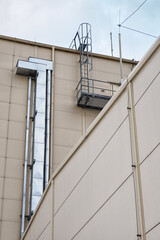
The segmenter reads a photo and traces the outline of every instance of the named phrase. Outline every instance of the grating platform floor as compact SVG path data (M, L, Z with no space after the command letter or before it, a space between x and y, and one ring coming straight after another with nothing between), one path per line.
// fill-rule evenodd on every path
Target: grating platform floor
M94 94L82 92L81 95L78 100L77 105L84 108L88 108L101 110L111 98L111 96L107 96L96 94Z

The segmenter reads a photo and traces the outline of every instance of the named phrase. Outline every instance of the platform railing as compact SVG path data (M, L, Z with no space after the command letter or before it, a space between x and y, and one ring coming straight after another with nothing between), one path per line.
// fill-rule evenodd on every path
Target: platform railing
M115 93L120 85L119 83L112 82L108 81L98 80L94 79L82 78L79 82L76 88L76 93L77 91L76 97L77 95L77 101L80 98L83 93L90 95L97 96L105 96L112 97Z

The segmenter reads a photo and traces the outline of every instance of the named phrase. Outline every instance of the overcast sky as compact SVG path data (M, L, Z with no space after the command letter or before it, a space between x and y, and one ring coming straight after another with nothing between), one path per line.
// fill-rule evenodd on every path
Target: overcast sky
M52 44L57 46L68 47L70 44L79 26L83 22L87 22L91 24L92 28L93 52L111 55L110 46L110 31L112 31L113 37L114 56L119 56L118 45L118 33L119 29L117 25L119 22L119 11L120 13L120 20L121 22L129 16L133 11L137 9L144 0L0 0L0 34L34 41ZM129 20L125 22L124 26L132 28L157 36L159 36L160 12L160 0L147 0L143 6ZM156 39L151 37L147 36L121 28L122 40L122 56L125 58L140 60L140 59Z

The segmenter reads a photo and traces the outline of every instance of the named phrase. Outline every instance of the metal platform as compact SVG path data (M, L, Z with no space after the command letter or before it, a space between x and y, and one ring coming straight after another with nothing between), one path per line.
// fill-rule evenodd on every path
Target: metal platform
M100 110L103 109L103 108L110 99L112 97L108 96L103 96L101 95L88 93L82 92L81 95L77 101L77 104L79 107L88 108Z
M82 78L79 82L76 89L77 91L77 105L84 108L89 108L101 110L105 105L111 98L115 93L119 85L118 83L108 82L105 81L92 79Z

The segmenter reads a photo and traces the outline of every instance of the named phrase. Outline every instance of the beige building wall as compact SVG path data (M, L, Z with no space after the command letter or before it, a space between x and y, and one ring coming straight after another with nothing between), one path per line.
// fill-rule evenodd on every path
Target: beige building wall
M0 39L0 240L15 240L20 239L21 212L22 202L23 170L24 166L25 140L26 117L27 111L27 95L28 79L22 76L15 75L15 71L17 60L28 60L28 57L33 57L45 59L53 61L54 69L52 75L52 91L53 95L52 108L52 167L51 171L55 171L57 167L68 154L75 144L86 131L89 126L99 113L100 111L78 108L76 104L76 93L75 89L79 81L79 56L78 52L67 49L15 39L1 36ZM119 82L120 79L118 59L95 54L93 60L94 67L91 77L95 79ZM124 60L124 75L127 76L131 70L132 62L128 60ZM51 229L51 224L49 224L50 214L41 227L42 231L46 225L47 229ZM37 232L31 234L34 240L41 230L37 228L39 220L37 220L36 226ZM43 206L50 206L51 199L47 195L47 199ZM39 211L40 216L44 216L44 212ZM41 239L49 239L49 237L43 237Z
M117 240L121 239L126 240L130 239L157 240L160 238L160 206L159 208L160 194L159 188L160 176L159 172L160 166L159 158L160 144L160 133L159 129L160 115L159 103L160 99L159 91L160 87L160 68L159 64L160 52L160 39L158 39L133 72L131 73L117 93L96 118L89 128L52 176L47 188L35 213L25 232L23 239L27 240L46 239L58 240L83 239L108 239ZM43 220L45 209L49 208L51 215L47 214ZM35 232L35 227L39 221L41 227Z
M0 239L16 239L14 240L20 239L21 214L22 200L23 171L25 144L25 136L27 101L27 89L28 79L15 75L15 69L18 58L19 59L27 60L29 56L51 59L51 50L49 49L30 45L18 42L13 39L8 40L0 38L0 43Z

